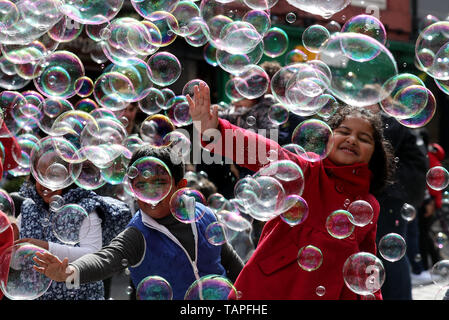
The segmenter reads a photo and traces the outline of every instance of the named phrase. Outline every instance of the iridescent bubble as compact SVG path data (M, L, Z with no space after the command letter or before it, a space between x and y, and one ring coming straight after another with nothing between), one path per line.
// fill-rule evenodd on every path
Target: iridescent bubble
M287 13L285 18L288 23L290 23L290 24L295 22L296 20L296 14L294 12L291 12Z
M406 243L403 237L396 233L390 233L385 235L379 240L378 249L381 256L386 260L391 262L395 262L400 260L405 254L406 250Z
M211 44L209 43L207 43L204 47L203 52L203 56L206 62L211 65L213 66L217 66L216 56L217 48Z
M54 97L49 97L43 101L39 107L42 111L43 116L39 124L39 128L46 133L51 135L52 133L51 129L54 123L59 116L68 111L74 110L73 105L66 99Z
M369 223L370 223L374 215L374 211L372 207L369 203L369 202L362 200L357 200L353 202L348 206L347 211L351 214L350 219L351 217L351 222L355 225L361 227L365 226Z
M363 15L358 15L352 18L345 23L342 28L340 32L351 32L364 34L373 38L381 43L385 45L387 38L385 27L379 19L372 15L361 14Z
M32 151L30 156L31 172L34 178L42 185L51 190L58 190L63 189L75 181L73 179L78 177L81 171L81 166L75 163L80 162L81 156L77 148L73 144L63 137L55 137L49 136L40 140Z
M440 260L432 266L432 269L430 270L431 278L434 284L435 284L439 287L445 287L449 286L449 260Z
M316 288L316 292L317 296L324 296L326 291L324 286L319 286Z
M80 242L86 234L81 234L80 231L82 225L86 226L89 230L90 222L88 214L84 208L77 204L66 204L53 213L51 217L51 226L53 234L62 242L69 245L74 245Z
M0 273L2 276L0 282L0 286L1 290L8 299L15 300L34 300L45 294L52 282L52 280L34 269L35 264L33 260L37 252L42 253L46 253L49 251L28 243L19 243L21 244L16 244L4 250L0 256Z
M421 17L420 22L418 27L419 31L420 32L421 32L426 28L435 23L440 21L440 19L433 15L429 14L422 18Z
M160 47L165 47L173 43L177 39L177 34L170 29L174 28L179 23L174 16L170 13L165 11L156 11L151 13L148 19L156 26L160 33L161 37L161 41L156 45Z
M143 121L140 127L140 135L143 141L157 147L164 146L167 141L164 141L164 137L169 133L175 130L175 126L168 117L159 114L155 114L148 117Z
M327 157L332 149L333 145L333 133L331 128L323 121L315 119L305 120L296 127L292 135L292 143L299 145L305 152L299 155L304 159L312 162L319 161Z
M230 53L225 50L220 50L220 49L216 51L216 63L224 70L234 75L239 75L246 66L258 64L263 55L264 51L264 47L263 42L260 42L252 51L246 54L236 54Z
M441 91L448 95L449 95L449 81L447 80L440 80L434 79L437 86Z
M205 211L196 206L197 202L204 205L207 202L202 193L197 190L189 188L182 188L174 192L170 200L170 211L175 218L179 221L185 223L190 223L195 222L201 219L204 215Z
M271 22L269 14L265 11L261 10L252 10L247 12L244 16L242 20L249 23L254 26L259 34L264 35L265 35L271 26Z
M328 101L317 111L317 115L321 117L326 120L333 116L339 107L339 102L331 95L325 94L321 97Z
M172 12L176 7L180 0L167 0L154 2L149 0L131 0L131 3L138 14L147 19L151 20L151 13L159 11Z
M206 238L210 244L217 246L219 246L223 244L227 241L226 234L226 227L223 223L219 222L213 222L206 227L205 234Z
M214 193L209 196L207 200L208 207L216 213L221 210L224 209L227 199L221 194L219 193Z
M158 52L150 57L147 63L151 71L150 77L152 82L160 86L167 86L174 83L179 77L181 73L181 65L177 57L172 54L168 52Z
M206 275L197 280L188 288L184 297L184 300L226 300L231 292L232 291L237 295L237 291L233 284L226 278L222 277L218 275Z
M303 192L305 183L304 179L304 175L300 166L294 162L290 160L277 160L277 155L270 154L269 157L272 156L271 162L262 168L257 171L252 177L256 178L264 176L271 177L275 178L282 186L284 190L285 196L296 195L301 195ZM288 209L294 202L289 203L285 202L285 206L284 209Z
M354 219L349 211L343 210L337 210L330 214L327 219L325 225L328 232L331 236L337 239L344 239L350 236L353 232L355 228L354 224L352 222Z
M97 78L94 85L94 96L96 101L99 105L112 111L119 111L125 109L128 103L125 100L127 93L134 93L133 85L130 79L121 73L117 72L106 72ZM121 89L125 93L121 95L120 93Z
M54 40L59 42L64 43L72 41L79 37L82 32L84 28L84 25L77 23L76 25L71 23L71 19L64 15L62 19L51 28L47 31L48 36Z
M423 109L412 117L405 119L399 119L398 121L403 125L410 128L419 128L424 126L428 124L432 119L436 112L436 99L432 92L429 89L425 88L424 89L420 88L422 90L426 91L428 99L427 103Z
M164 136L163 145L166 145L170 147L170 156L172 163L176 164L180 164L183 160L186 157L190 154L191 148L191 141L186 135L179 131L173 131Z
M275 104L271 106L268 113L268 117L271 122L275 125L279 126L282 125L288 121L289 116L289 112L288 108L287 108L281 104Z
M262 35L260 35L252 24L246 22L240 21L235 21L237 22L232 22L223 27L220 33L220 39L222 39L222 48L227 51L231 53L238 54L245 54L251 52L263 39Z
M227 98L233 102L239 101L245 98L237 91L236 86L238 82L235 78L232 78L228 80L225 85L225 94Z
M194 79L192 80L191 80L185 84L182 90L182 95L185 96L190 95L190 97L193 97L194 95L194 87L197 86L198 86L199 88L200 84L205 84L203 85L207 86L207 83L204 81L200 79Z
M430 168L427 173L426 176L427 185L432 189L437 191L445 189L449 184L449 172L444 167L440 166L437 166Z
M302 35L302 42L304 46L307 50L311 52L318 53L322 45L329 39L330 35L329 31L323 26L319 25L312 25L305 29Z
M245 218L237 212L233 211L223 210L217 211L217 215L218 219L221 222L228 228L235 231L240 232L251 229L251 225L250 221Z
M400 214L401 212L401 217L405 220L409 222L415 219L417 213L415 208L411 205L405 202L401 209Z
M61 4L60 8L61 12L77 22L84 24L102 24L109 21L115 17L119 12L123 4L123 0L112 0L104 2L95 1L65 1Z
M136 169L137 176L131 178L128 174L130 188L134 194L139 200L150 204L154 206L156 205L168 195L172 187L172 178L170 170L165 163L158 159L153 157L142 157L130 165Z
M291 5L301 10L315 15L319 15L326 19L330 18L336 13L343 10L352 2L349 0L334 1L322 0L311 1L305 0L288 0L287 2Z
M264 54L271 58L278 57L282 55L287 51L289 43L289 39L287 33L282 29L275 27L271 27L264 35L263 40L264 50Z
M0 22L0 30L2 30L7 29L13 25L19 20L20 14L19 10L16 5L12 2L7 0L3 0L1 1L0 2L0 11L1 15Z
M75 88L77 95L83 98L85 98L89 96L93 93L94 85L92 79L86 76L85 76L78 78L75 82Z
M297 195L291 195L286 198L286 206L290 208L279 216L282 220L291 226L295 226L302 223L307 219L309 212L308 204L303 198Z
M138 105L140 110L145 113L149 115L152 115L158 113L164 106L166 101L164 96L162 92L159 89L152 87L149 91L148 95L142 99L138 101Z
M104 181L112 185L118 185L124 182L126 175L126 171L130 160L132 156L132 152L124 146L118 145L122 150L121 154L116 157L108 167L101 170L101 174Z
M346 285L352 292L365 296L374 293L381 288L385 280L385 276L386 276L384 267L380 259L371 253L363 252L358 252L348 257L343 266L343 278Z
M15 206L14 202L12 198L6 190L2 189L0 189L0 211L1 211L8 216L12 217L15 216Z
M261 67L257 65L248 65L235 78L236 84L235 88L242 96L248 99L255 99L265 94L268 88L270 83L270 79L268 75L265 70Z
M105 185L106 183L105 179L103 178L101 168L97 167L93 162L87 159L81 163L81 171L77 178L73 180L77 186L86 190L95 190ZM79 150L84 153L87 147Z
M284 209L286 195L282 184L275 178L268 176L258 176L260 177L254 178L255 182L258 187L257 190L258 192L255 197L249 198L248 209L248 214L256 220L267 221L279 215Z
M54 212L58 211L57 210L61 209L64 204L64 198L60 195L53 195L50 199L49 206L50 210Z
M428 74L434 78L440 80L449 80L449 53L448 49L449 31L449 21L441 21L433 24L423 30L420 34L415 45L415 52L419 66Z
M341 26L338 22L333 20L334 21L331 21L325 25L326 28L329 32L331 34L342 31L341 30Z
M448 241L448 237L445 233L441 232L438 232L436 235L434 240L436 245L439 249L443 249L443 248L447 247Z
M48 97L53 97L70 98L76 94L76 89L75 84L77 79L84 76L85 72L83 62L74 54L67 51L56 51L47 57L42 65L44 66L40 76L33 80L37 90L44 95Z
M76 110L83 111L89 113L99 108L98 104L93 100L88 98L85 98L80 100L75 104L74 109Z
M177 35L185 37L191 35L201 27L195 22L200 17L200 11L197 5L194 2L182 0L177 3L177 5L171 13L176 19L177 23L173 24L169 24L170 29Z
M397 65L394 57L388 49L376 40L366 35L354 33L336 33L330 37L326 44L319 53L319 59L329 67L332 76L329 89L330 93L347 104L361 107L373 105L387 98L390 93L383 88L385 82L394 76L398 73ZM383 68L378 68L380 64Z
M298 263L301 268L302 269L306 271L314 271L318 269L321 265L323 261L323 255L320 249L312 245L308 245L303 247L298 251L297 260Z
M163 278L159 276L148 276L141 280L136 289L136 300L173 300L173 291L171 286L168 281Z
M11 223L8 218L7 216L2 213L1 215L0 213L0 234L11 227Z
M298 63L306 62L308 59L308 57L302 50L298 49L294 49L290 51L285 55L285 65L293 64Z

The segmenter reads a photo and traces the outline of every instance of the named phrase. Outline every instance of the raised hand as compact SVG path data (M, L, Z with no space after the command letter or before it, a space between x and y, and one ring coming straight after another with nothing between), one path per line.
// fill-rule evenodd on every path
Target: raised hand
M202 134L205 130L212 129L216 129L218 126L218 106L214 105L211 111L210 92L209 88L205 83L201 83L194 87L194 95L193 99L188 95L186 96L189 104L189 109L195 128Z
M47 252L43 253L37 252L33 260L38 266L32 266L38 272L57 282L64 282L68 277L72 273L66 273L68 265L68 257L61 261L55 256Z

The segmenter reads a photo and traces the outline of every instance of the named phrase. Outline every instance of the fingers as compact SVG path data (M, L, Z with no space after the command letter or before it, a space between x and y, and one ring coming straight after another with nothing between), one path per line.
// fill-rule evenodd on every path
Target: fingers
M36 256L40 259L48 264L55 263L61 263L61 261L55 256L48 252L40 253L41 252L36 252Z
M48 266L48 264L43 260L42 260L35 256L35 257L32 258L34 262L40 266L41 267L47 268Z
M39 267L34 265L33 268L34 270L44 275L45 275L45 270L47 269L43 267Z

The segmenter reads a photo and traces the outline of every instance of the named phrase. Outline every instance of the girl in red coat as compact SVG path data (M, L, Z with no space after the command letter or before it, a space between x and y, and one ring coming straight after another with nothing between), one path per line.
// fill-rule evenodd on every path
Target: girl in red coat
M333 131L333 147L328 157L321 161L309 162L281 147L275 142L254 133L232 125L228 122L218 118L217 108L210 110L210 92L206 84L196 87L193 99L188 97L192 119L195 127L202 135L202 145L211 151L229 157L235 161L244 158L244 166L255 172L268 163L267 159L256 159L248 150L250 145L265 146L267 152L257 152L268 156L268 151L273 150L278 154L278 160L291 160L298 164L304 172L305 186L302 196L307 202L309 209L309 215L305 221L293 227L284 222L279 216L268 221L265 225L257 248L243 269L235 283L239 297L231 293L229 299L257 300L350 299L362 298L346 287L343 277L343 266L348 257L359 252L376 253L376 229L379 212L379 205L374 195L379 192L391 177L393 166L393 154L388 142L383 139L382 122L379 116L365 109L348 107L341 108L328 123ZM348 202L363 200L370 204L374 212L371 222L362 227L356 227L350 236L340 239L333 237L326 229L326 220L333 211L347 208ZM309 245L319 248L322 253L322 263L316 270L308 271L299 266L297 261L299 249ZM219 140L208 144L203 140L209 129L219 129ZM244 139L245 143L244 147L237 150L235 141ZM381 299L381 293L379 289L374 294L376 299ZM229 138L234 140L231 145Z

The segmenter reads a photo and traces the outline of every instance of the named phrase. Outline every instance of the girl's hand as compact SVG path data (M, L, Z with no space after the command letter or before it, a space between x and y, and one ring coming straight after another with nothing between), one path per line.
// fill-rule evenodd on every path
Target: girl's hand
M55 256L47 252L45 253L36 252L35 257L33 257L33 261L37 264L37 266L33 266L34 270L42 274L55 281L59 282L63 282L72 274L66 272L68 265L68 257L61 261Z
M192 118L194 126L201 134L205 131L209 129L216 129L218 126L218 106L214 105L211 111L210 94L210 90L208 86L204 83L200 83L199 86L194 86L194 95L193 99L188 94L186 97L188 101L190 114Z
M13 243L15 244L26 243L24 242L29 243L42 248L46 250L49 250L49 246L47 241L39 240L40 239L27 238L23 238L18 240L17 240Z

